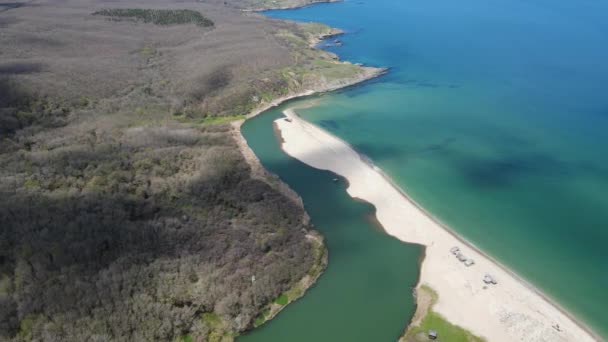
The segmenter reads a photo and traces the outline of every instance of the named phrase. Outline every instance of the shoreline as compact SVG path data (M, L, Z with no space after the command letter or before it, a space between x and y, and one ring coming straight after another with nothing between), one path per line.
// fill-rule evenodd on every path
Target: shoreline
M523 285L529 290L533 292L561 312L565 316L596 340L601 342L601 337L587 325L564 308L557 300L552 298L528 281L487 253L470 241L460 235L448 225L432 214L409 196L400 186L396 185L392 179L380 168L375 165L369 158L362 154L361 155L364 161L377 172L381 174L385 179L388 182L408 200L413 205L425 215L433 221L460 242L480 254L512 277L517 281ZM424 259L420 262L422 267ZM420 279L417 286L420 287Z
M347 79L340 82L327 84L315 90L311 89L281 97L262 105L245 116L245 118L231 122L233 130L233 136L243 156L251 168L252 175L257 178L268 182L272 186L276 186L278 190L288 197L293 200L302 208L304 207L301 197L276 175L268 171L261 163L249 145L246 139L241 132L241 127L244 122L272 108L279 106L288 101L310 96L347 88L373 79L383 75L389 70L385 68L367 67L362 67L364 72L357 77L351 79ZM309 221L308 215L305 211L305 222ZM273 185L270 179L276 183Z
M377 217L385 232L407 243L416 243L425 246L426 256L421 265L419 281L416 288L426 283L439 292L438 312L449 320L493 341L509 341L517 337L521 340L543 340L544 336L552 336L551 341L601 341L600 337L589 327L563 308L559 303L545 294L511 270L481 250L427 211L417 203L387 175L368 158L355 150L348 143L299 117L293 110L288 109L284 112L285 118L274 121L286 142L281 147L287 154L313 167L331 171L347 179L350 184L347 191L351 197L366 200L376 207L376 214L386 209L382 206L395 207L380 198L379 203L374 203L374 190L368 190L364 196L354 196L353 191L365 192L356 181L348 178L348 167L365 167L395 192L415 211L411 216L422 215L427 222L416 222L422 225L434 226L448 235L447 242L442 241L442 245L458 245L465 254L473 254L477 262L481 261L492 266L485 265L493 275L499 274L497 289L503 287L502 281L514 283L509 285L516 290L510 289L502 294L510 297L498 302L509 302L505 306L495 302L499 297L490 297L494 302L494 316L505 315L507 323L501 322L501 318L491 329L482 327L463 316L460 311L453 308L445 307L450 300L450 293L443 284L451 280L442 275L432 275L433 269L428 269L435 264L438 258L434 245L440 239L442 234L424 233L417 229L412 232L394 226L402 224L389 217ZM474 297L478 294L483 297L496 288L480 290L472 281L479 275L473 277L469 274L464 283L472 293L475 286L478 292L471 295L460 293L460 297ZM446 271L456 272L463 278L463 273L483 266L477 265L467 268L456 261L456 267L451 267ZM353 158L353 152L361 165L339 165L355 161L334 161L329 159ZM516 331L524 326L530 330L530 324L537 339ZM448 256L439 258L441 262L455 261L453 256L445 251ZM510 314L518 316L522 322L511 321ZM476 302L478 313L491 310L483 310L483 306ZM371 180L363 179L369 186ZM360 188L351 191L353 185ZM522 289L529 293L519 294ZM496 305L505 311L496 310ZM468 304L460 300L462 305Z
M340 140L357 154L365 164L379 174L397 191L411 204L424 214L427 217L461 243L465 245L484 257L508 274L528 289L533 292L554 307L571 320L582 329L598 341L601 341L601 337L583 322L564 308L559 302L543 292L537 287L522 277L492 256L485 252L479 247L459 234L447 224L431 213L416 201L400 186L393 181L381 168L374 164L371 158L360 152L347 142L340 138L332 134L336 139ZM380 227L387 235L392 235L385 230L380 222ZM307 122L312 125L313 124L303 119L294 111L293 113L302 120ZM420 263L422 269L425 256L423 256ZM421 286L420 279L416 287ZM425 255L427 246L422 245L425 249ZM353 198L356 200L363 200L359 198ZM319 129L324 130L323 128L319 127ZM411 242L403 241L407 243Z
M232 132L234 138L241 153L250 167L252 176L265 182L282 193L303 209L303 222L310 223L310 218L304 207L302 198L276 175L267 170L262 164L249 145L246 139L241 132L241 126L247 120L291 100L320 94L350 87L378 77L383 75L387 72L388 68L381 68L361 66L362 73L355 77L334 82L327 83L314 89L310 89L290 94L273 100L260 106L245 116L245 118L231 122ZM300 285L301 294L295 298L291 299L288 303L277 310L259 326L247 330L243 333L246 334L258 328L271 320L281 311L290 304L302 298L310 288L314 286L319 277L323 274L328 263L328 251L321 234L312 228L310 234L317 236L321 247L324 251L321 262L321 268L317 274L312 277L308 274L301 279L296 286ZM336 35L343 34L342 30L334 29L331 33L319 35L309 42L311 48L324 39ZM343 61L337 61L340 63L351 63ZM322 2L337 2L335 1L319 1Z
M324 4L335 3L345 1L343 0L317 0L309 3L287 6L271 7L251 9L244 9L241 11L248 13L256 13L273 10L290 10L302 8L319 4Z

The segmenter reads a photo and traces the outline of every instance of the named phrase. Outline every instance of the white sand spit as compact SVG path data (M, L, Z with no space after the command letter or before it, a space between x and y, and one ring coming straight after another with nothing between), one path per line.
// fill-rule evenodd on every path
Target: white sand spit
M346 178L349 183L348 192L351 197L365 200L375 206L378 219L387 233L405 242L416 243L426 246L426 256L422 266L420 284L428 284L439 294L439 300L434 309L451 322L466 328L492 342L511 341L545 341L549 342L572 341L578 342L599 341L591 332L575 321L531 286L463 240L456 236L417 205L395 186L379 169L367 162L345 142L320 128L302 119L292 110L286 110L286 117L275 121L284 141L282 147L287 154L315 168L329 170ZM458 246L461 253L476 262L470 266L466 266L449 249ZM483 283L487 273L497 281L496 285Z

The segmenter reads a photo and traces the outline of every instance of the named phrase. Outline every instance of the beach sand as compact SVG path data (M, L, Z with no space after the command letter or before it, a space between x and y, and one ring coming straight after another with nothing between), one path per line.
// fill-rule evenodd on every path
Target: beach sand
M300 118L292 109L284 111L286 118L278 119L275 123L283 138L282 148L289 155L315 168L331 171L346 178L349 183L348 192L351 197L364 200L375 206L377 218L387 233L403 241L426 246L426 256L423 262L418 286L425 284L433 288L440 295L434 310L453 323L459 325L492 342L509 341L600 341L588 329L576 321L556 305L552 303L537 290L504 267L485 255L471 244L460 238L422 209L395 185L382 172L343 141L320 128ZM459 247L461 253L476 262L468 267L449 251L454 247ZM496 285L487 285L482 281L487 273L497 281Z

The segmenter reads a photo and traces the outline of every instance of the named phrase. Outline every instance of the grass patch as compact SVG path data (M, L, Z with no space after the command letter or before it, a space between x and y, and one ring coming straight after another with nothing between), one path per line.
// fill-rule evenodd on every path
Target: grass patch
M143 9L104 9L99 11L94 12L93 15L98 15L110 17L117 20L124 19L132 19L146 23L152 23L158 25L195 24L202 27L209 27L214 25L213 21L205 17L198 11L182 9L178 10Z
M270 314L270 310L271 309L267 308L254 320L254 328L255 328L261 325L266 322L267 319Z
M444 342L483 342L486 340L479 337L467 330L459 326L452 324L439 314L431 310L433 306L436 303L438 296L436 292L431 288L423 284L419 290L420 291L424 291L430 294L432 299L429 309L421 322L419 326L410 326L405 335L400 341L405 342L425 342L429 341ZM433 330L437 332L437 340L430 340L428 337L429 330Z
M181 114L173 116L175 120L181 123L191 123L205 125L214 125L226 123L238 120L245 119L246 115L240 115L218 116L206 116L202 118L191 118L186 115Z
M235 115L231 116L210 116L203 118L199 123L211 125L214 124L220 124L234 121L244 119L246 115Z
M300 23L300 25L299 25L305 33L316 36L321 35L323 35L340 32L338 31L340 30L336 30L326 24L314 22L309 22L311 23Z
M274 303L278 304L283 306L288 304L289 300L289 298L287 294L281 294L279 297L274 300Z
M214 313L205 313L201 316L203 321L208 327L212 328L216 328L222 324L222 318L218 315Z
M150 57L156 55L157 51L154 47L146 46L139 51L142 56L146 57Z
M194 342L194 338L193 340L192 336L188 335L185 335L181 337L179 341L182 342Z
M211 312L212 313L204 313L201 318L204 325L208 326L209 332L206 341L211 342L232 341L234 337L238 335L234 332L231 332L229 326L222 317L216 314Z
M28 179L23 183L23 187L28 188L38 188L40 187L40 183L38 180L34 179Z

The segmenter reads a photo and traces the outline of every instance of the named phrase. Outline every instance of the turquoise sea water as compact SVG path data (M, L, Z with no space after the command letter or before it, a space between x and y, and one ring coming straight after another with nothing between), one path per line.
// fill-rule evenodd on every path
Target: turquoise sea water
M345 46L328 48L346 60L391 68L389 74L364 85L322 97L316 106L298 111L301 115L346 140L372 159L418 202L460 234L534 284L607 339L608 332L608 149L608 1L602 0L477 0L459 1L437 0L391 0L355 1L317 5L295 10L266 12L269 16L304 21L319 21L348 31L341 39ZM260 139L250 128L258 119L254 119L243 131ZM276 320L289 319L289 309ZM285 180L288 173L278 173Z

